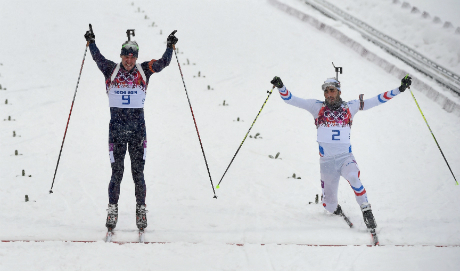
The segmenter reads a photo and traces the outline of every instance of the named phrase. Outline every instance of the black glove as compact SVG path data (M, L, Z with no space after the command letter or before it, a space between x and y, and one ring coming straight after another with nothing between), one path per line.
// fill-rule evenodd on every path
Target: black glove
M280 77L275 76L271 82L270 83L278 88L282 88L284 85Z
M173 44L174 46L178 41L177 37L174 36L174 34L178 31L176 30L175 30L168 36L167 41L167 47L169 48L173 48Z
M88 30L84 36L87 42L92 43L96 42L95 41L95 37L94 33L93 33L89 31Z
M407 89L405 88L410 88L411 82L411 77L409 76L404 77L401 81L401 86L399 88L400 92L403 92Z

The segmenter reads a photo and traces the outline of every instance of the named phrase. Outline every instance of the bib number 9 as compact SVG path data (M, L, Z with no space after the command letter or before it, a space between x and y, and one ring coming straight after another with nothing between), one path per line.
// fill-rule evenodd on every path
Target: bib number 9
M124 102L121 104L125 105L129 105L130 103L130 95L122 95L122 100L127 102Z
M340 136L340 130L332 130L333 134L332 135L332 140L340 140L340 138L335 138Z

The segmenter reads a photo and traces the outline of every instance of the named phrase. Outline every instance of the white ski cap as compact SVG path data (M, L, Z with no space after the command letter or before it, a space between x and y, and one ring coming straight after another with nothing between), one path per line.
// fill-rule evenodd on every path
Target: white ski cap
M329 78L325 80L323 85L322 86L322 90L325 91L328 86L332 86L336 88L340 91L341 91L340 82L335 78Z

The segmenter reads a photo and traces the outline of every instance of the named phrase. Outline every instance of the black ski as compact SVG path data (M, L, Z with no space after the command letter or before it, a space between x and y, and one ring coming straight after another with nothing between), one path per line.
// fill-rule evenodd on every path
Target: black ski
M372 229L370 230L373 241L373 245L375 246L379 246L379 242L377 234L375 230L376 229Z
M341 216L342 216L350 228L354 227L353 226L353 224L346 215L342 212Z
M344 214L342 209L340 205L337 205L337 207L336 211L333 212L334 215L337 215L342 216L350 228L354 227L353 226L353 224L345 214Z

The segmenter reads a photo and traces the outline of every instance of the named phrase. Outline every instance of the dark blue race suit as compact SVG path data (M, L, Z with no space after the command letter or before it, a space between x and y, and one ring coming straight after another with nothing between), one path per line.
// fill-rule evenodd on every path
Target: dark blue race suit
M114 62L106 59L100 52L95 43L91 43L89 46L92 57L105 77L107 94L109 95L109 100L111 116L109 127L109 151L111 163L112 174L108 189L109 199L109 204L117 204L120 192L120 184L122 180L124 169L124 160L127 149L130 155L132 176L135 184L135 191L136 201L138 205L145 205L146 190L146 186L143 172L144 170L147 139L144 115L143 104L150 76L154 73L159 72L169 65L172 57L173 49L168 47L160 60L155 60L147 61L135 66L131 71L127 71L120 62L119 69L113 80L112 75L118 65ZM131 95L127 95L110 96L112 93L121 91L114 91L116 88L125 90L128 89L127 94L134 92L143 94L142 104L133 105L129 104ZM111 98L116 99L122 99L120 105L112 102ZM140 75L142 72L137 67L141 67L145 77ZM129 80L129 84L125 83Z

